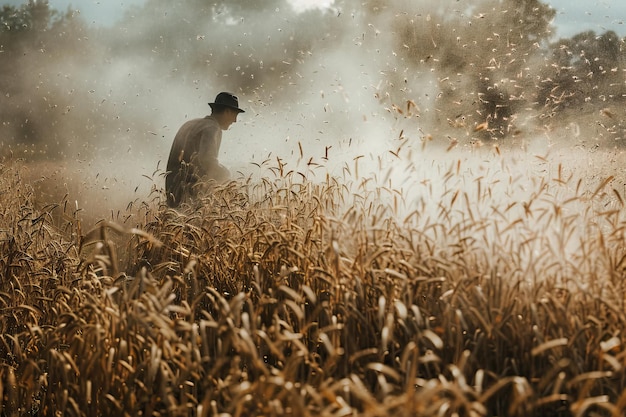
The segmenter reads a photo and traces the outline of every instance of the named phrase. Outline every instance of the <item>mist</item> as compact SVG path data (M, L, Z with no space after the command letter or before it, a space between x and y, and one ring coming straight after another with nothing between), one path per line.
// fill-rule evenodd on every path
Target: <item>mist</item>
M273 176L270 168L278 163L314 181L333 174L362 190L365 179L375 189L387 188L402 196L405 215L424 201L438 201L454 189L473 190L475 177L486 178L490 184L514 184L515 192L493 186L494 197L520 201L530 198L537 178L553 178L560 166L587 177L591 189L621 164L624 127L620 121L625 73L619 62L599 70L592 83L610 68L602 82L618 93L611 97L557 90L555 70L547 45L556 41L550 31L551 11L540 2L475 1L464 7L457 1L336 1L318 9L278 0L251 5L244 1L224 3L152 0L133 9L112 27L91 28L77 16L57 14L31 38L2 46L20 70L3 84L5 101L0 132L3 153L24 158L42 205L67 197L93 221L101 217L120 220L129 204L155 204L163 190L165 162L175 133L185 120L209 114L208 104L220 90L236 93L245 112L224 135L220 159L236 177ZM463 167L455 184L445 183L442 177L455 164ZM598 149L610 153L613 163L603 164Z

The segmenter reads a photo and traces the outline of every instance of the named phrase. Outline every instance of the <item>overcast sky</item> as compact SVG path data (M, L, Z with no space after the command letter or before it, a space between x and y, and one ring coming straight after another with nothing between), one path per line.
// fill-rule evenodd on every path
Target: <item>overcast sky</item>
M543 0L557 10L557 15L555 22L558 37L568 37L585 30L593 30L601 34L607 30L614 30L622 37L626 36L626 0ZM109 24L113 22L127 10L130 6L143 4L145 0L49 0L49 4L56 9L65 11L71 5L72 9L80 9L82 16L89 22L100 24ZM309 3L318 5L331 3L333 0L288 0L295 4L300 5ZM0 4L19 5L28 1L26 0L0 0Z
M613 30L623 37L626 36L626 1L622 0L544 0L544 3L550 4L557 12L557 16L554 22L559 36L568 37L585 30L593 30L598 33L602 33L608 30Z

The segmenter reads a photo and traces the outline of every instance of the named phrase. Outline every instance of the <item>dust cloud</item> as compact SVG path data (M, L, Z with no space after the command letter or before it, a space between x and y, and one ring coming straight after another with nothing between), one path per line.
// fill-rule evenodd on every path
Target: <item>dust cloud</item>
M162 191L164 169L171 142L179 126L188 119L208 114L208 104L220 90L235 92L246 111L224 136L220 159L237 176L268 175L277 161L313 180L323 179L328 172L360 186L367 177L375 187L400 190L407 213L423 199L436 201L451 191L441 178L455 165L463 167L453 188L473 189L472 178L481 177L494 184L516 184L514 196L506 186L498 194L514 200L529 198L532 182L544 175L550 179L563 163L568 168L597 166L598 148L609 149L616 167L623 161L622 152L615 147L624 130L615 124L619 114L603 119L599 111L610 104L584 103L593 109L580 118L572 108L560 118L546 109L535 90L542 85L549 62L544 47L551 41L549 8L543 10L547 24L541 28L534 16L514 31L508 29L525 5L509 11L501 1L482 0L463 8L457 1L334 1L318 9L276 0L261 3L148 0L143 7L136 7L112 27L91 27L78 16L67 16L62 25L49 24L35 42L17 44L16 65L23 69L4 90L9 110L3 110L2 151L27 159L30 176L45 203L60 200L66 195L91 218L123 219L128 204L156 204ZM595 172L587 176L592 187L606 173ZM610 171L614 166L604 164L601 170Z

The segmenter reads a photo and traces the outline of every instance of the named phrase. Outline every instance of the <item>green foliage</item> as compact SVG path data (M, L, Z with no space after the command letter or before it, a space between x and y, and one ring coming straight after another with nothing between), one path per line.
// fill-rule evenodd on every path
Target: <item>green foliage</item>
M397 8L410 11L406 14L396 15L392 20L397 36L395 42L397 49L411 65L421 69L435 71L439 79L445 105L441 109L451 121L462 118L464 123L469 129L486 122L490 125L482 133L487 137L501 138L508 134L512 124L512 116L528 103L521 97L532 85L532 64L550 37L550 23L555 14L554 10L538 0L515 1L484 0L474 2L467 15L456 2L443 2L426 16L404 1L397 1ZM395 9L392 4L389 9L392 14ZM377 15L382 8L376 7ZM458 103L454 107L449 103Z
M244 1L222 2L150 0L133 10L112 28L86 27L80 19L54 10L45 2L31 2L19 7L4 6L0 14L0 91L7 99L0 110L2 143L14 150L37 144L55 149L49 153L67 153L71 143L83 146L83 155L99 137L110 137L112 131L128 131L145 109L123 104L128 111L120 117L121 101L105 95L114 88L124 91L118 72L125 68L147 81L132 86L139 90L150 89L148 84L214 84L250 97L271 97L273 103L295 103L318 82L346 87L349 72L369 73L362 86L374 89L383 109L405 107L397 103L415 102L418 108L437 115L431 127L423 116L422 127L435 135L474 139L508 138L519 130L519 120L537 116L549 119L574 106L592 112L610 105L620 106L626 94L623 40L613 32L597 35L591 31L552 43L551 24L555 11L539 0L480 0L461 10L457 1L419 2L405 0L381 1L337 0L334 10L297 13L284 1L254 2ZM419 100L427 95L438 98L428 103L425 110ZM622 126L615 122L614 136L619 136ZM89 95L99 89L99 99Z
M623 66L626 61L624 40L619 38L615 32L609 31L599 35L592 31L586 31L578 34L568 39L561 39L551 45L551 57L547 64L543 73L543 81L539 91L539 101L547 104L553 112L555 109L579 106L590 101L606 106L613 104L621 105L626 97L626 86L623 75Z
M15 42L34 41L42 41L44 33L48 31L53 31L59 26L64 25L68 15L61 15L58 11L51 9L47 2L32 1L19 7L5 5L0 12L0 45L7 47L11 47Z
M0 114L2 125L2 141L3 145L19 143L29 146L34 143L41 143L45 147L56 139L44 133L50 129L48 115L50 103L46 103L45 93L38 89L42 77L66 49L72 49L77 54L81 54L80 49L75 48L77 39L74 37L81 27L68 14L64 15L50 8L47 2L38 2L32 1L19 7L4 6L0 14L0 51L2 55L0 62L0 91L3 97L3 104Z
M5 32L14 32L38 30L42 27L47 27L47 20L44 15L50 13L47 4L30 3L30 4L19 7L4 5L0 14L0 31Z

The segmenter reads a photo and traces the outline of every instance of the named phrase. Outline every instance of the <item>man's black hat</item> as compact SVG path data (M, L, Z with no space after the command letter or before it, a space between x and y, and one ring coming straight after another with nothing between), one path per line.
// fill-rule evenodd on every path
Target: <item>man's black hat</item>
M220 92L216 97L214 102L209 104L212 109L214 105L225 106L233 109L241 113L246 112L239 108L238 100L237 96L227 92Z

